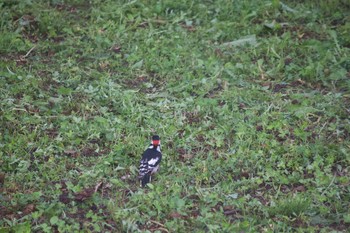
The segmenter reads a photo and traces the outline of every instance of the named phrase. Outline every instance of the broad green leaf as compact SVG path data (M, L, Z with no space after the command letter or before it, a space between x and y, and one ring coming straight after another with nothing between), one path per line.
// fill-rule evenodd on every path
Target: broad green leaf
M57 216L54 216L50 218L50 221L51 225L56 225L58 223L59 219Z

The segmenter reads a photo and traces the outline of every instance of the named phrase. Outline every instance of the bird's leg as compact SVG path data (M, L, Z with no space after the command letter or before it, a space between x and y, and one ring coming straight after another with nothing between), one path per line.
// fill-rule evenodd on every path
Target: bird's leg
M150 183L151 181L151 175L150 177Z

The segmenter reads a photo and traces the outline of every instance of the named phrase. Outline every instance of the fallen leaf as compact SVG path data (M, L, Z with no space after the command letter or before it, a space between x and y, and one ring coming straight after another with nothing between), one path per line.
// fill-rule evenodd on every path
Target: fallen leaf
M59 197L59 201L65 204L68 204L70 201L70 197L69 199L68 193L62 193Z
M64 150L64 152L66 155L70 155L73 156L77 154L77 151L73 150Z
M77 201L80 201L81 202L86 200L91 197L94 193L94 188L87 188L82 191L75 194L74 193L75 198L73 198Z
M305 192L305 187L302 185L300 185L296 187L295 186L294 191L302 192Z
M175 219L176 218L183 218L183 217L180 213L176 212L171 212L173 213L170 213L169 217L170 215L170 217Z
M24 215L27 215L35 211L36 208L34 204L28 204L24 209L23 211L22 211Z

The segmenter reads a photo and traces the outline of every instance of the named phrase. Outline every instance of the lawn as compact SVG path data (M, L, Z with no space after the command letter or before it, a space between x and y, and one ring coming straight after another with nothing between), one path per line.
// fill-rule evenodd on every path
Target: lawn
M0 0L0 232L332 232L346 232L350 226L350 4L347 0L293 1L265 0L260 1L250 0L235 1L221 0L162 1L150 0L119 1L111 0ZM146 188L140 188L137 178L139 161L153 134L161 135L163 159L158 173Z

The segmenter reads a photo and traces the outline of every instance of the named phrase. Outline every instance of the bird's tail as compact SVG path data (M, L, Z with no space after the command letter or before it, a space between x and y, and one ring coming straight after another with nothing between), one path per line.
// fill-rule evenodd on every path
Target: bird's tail
M146 173L141 179L141 184L143 188L147 183L151 182L150 181L150 173Z

